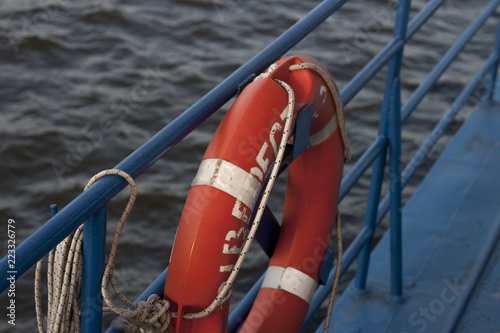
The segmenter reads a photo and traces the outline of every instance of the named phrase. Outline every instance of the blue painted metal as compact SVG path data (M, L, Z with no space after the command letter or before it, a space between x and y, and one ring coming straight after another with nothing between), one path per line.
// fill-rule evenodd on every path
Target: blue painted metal
M424 162L425 158L454 119L466 103L468 98L471 96L494 65L500 58L500 53L495 52L490 56L482 67L471 80L459 95L454 103L435 127L429 136L424 142L402 173L402 182L403 188L406 186L420 165ZM381 202L379 206L376 224L378 226L389 209L389 197L387 194Z
M280 225L272 212L268 206L266 206L260 223L256 233L255 238L258 242L262 249L268 257L271 257L275 249L280 230Z
M400 110L399 99L400 90L399 85L394 84L399 78L403 52L403 48L401 48L393 56L390 60L382 109L381 121L379 127L379 136L388 136L391 149L391 176L392 173L393 163L400 163L399 158L399 150L393 155L394 148L400 145L400 136L395 135L396 131L400 133L399 110ZM377 213L378 203L380 196L383 174L385 167L385 153L379 156L374 166L374 170L369 194L370 198L365 219L365 226L371 230L375 230L375 220ZM366 295L366 276L369 263L372 244L373 240L369 239L359 257L357 273L354 283L359 295ZM404 42L406 35L408 18L411 1L400 0L394 30L394 41L399 42ZM397 262L402 259L397 255L397 249L401 247L395 244L400 243L396 236L393 240L395 245L394 260L391 268L394 273L392 277L393 281L393 285L392 292L395 297L401 296L401 276L400 272L401 262ZM393 185L399 181L391 178L391 197L396 197L401 195L399 187ZM400 206L400 199L399 202L399 207L392 206L391 211L399 212ZM394 223L400 223L396 212ZM391 136L387 135L388 128L393 130L389 132L393 135ZM397 198L392 203L397 204ZM398 116L394 115L398 112Z
M51 216L55 216L58 212L58 206L55 204L51 204L50 206L50 210Z
M498 207L500 200L500 188L496 181L500 164L500 131L500 100L483 105L470 116L409 201L403 211L404 226L403 235L405 242L403 252L405 259L404 275L419 277L416 283L405 286L406 302L389 306L386 299L390 274L390 233L384 236L373 252L368 281L371 291L370 298L358 299L346 293L339 299L332 318L333 326L330 332L338 326L356 324L360 332L450 332L454 328L461 332L493 332L498 329L497 302L500 246L498 240L500 229L500 214ZM322 326L316 332L322 332ZM489 269L483 270L486 264Z
M83 272L81 314L81 332L97 332L101 331L102 325L102 311L103 299L101 291L101 284L104 271L105 261L106 231L106 216L107 210L105 206L100 209L87 221L84 224L83 255Z
M237 92L237 86L252 74L259 73L301 40L327 18L342 6L348 0L324 1L267 47L254 57L158 133L151 139L115 167L124 171L136 178L160 157L169 150L225 103ZM35 233L23 242L27 244L41 244L35 251L23 243L17 249L17 255L25 259L18 266L19 277L23 274L42 257L126 186L126 181L119 177L107 177L100 181L100 186L93 186L75 199L56 216L48 221ZM363 74L365 84L372 78L390 56L390 54L383 54L378 58L386 58L376 64L379 68L373 72L373 65L365 67L367 74ZM7 266L7 259L5 256L0 263L0 292L7 287L4 270ZM422 15L416 17L410 33L415 33L427 18ZM432 1L426 8L426 14L431 15L442 1ZM344 90L340 95L348 93L349 98L353 98L362 87L358 87L356 92ZM398 45L391 45L391 52L396 52Z
M445 1L431 0L407 25L410 0L400 0L393 38L354 78L340 93L344 105L348 104L354 97L385 65L389 63L378 137L362 156L343 180L339 198L343 199L368 168L373 165L372 179L364 227L344 254L341 275L343 275L359 254L358 269L353 289L359 295L366 293L366 284L374 231L387 211L391 207L391 293L397 299L401 299L403 287L401 255L402 251L400 210L401 204L401 191L429 151L478 85L486 74L490 73L487 98L491 99L498 68L500 49L500 33L498 34L493 54L460 95L402 174L400 172L400 127L479 28L495 10L500 0L493 0L464 33L400 110L399 93L399 74L404 46ZM330 1L321 3L307 15L158 133L151 139L115 167L129 173L133 178L137 177L238 92L255 76L295 45L344 4L347 0ZM105 204L126 186L126 181L116 175L101 180L79 196L18 247L16 253L19 258L18 277L92 215L92 221L86 222L89 226L86 246L90 258L86 264L99 260L97 267L86 266L84 312L93 306L89 301L96 292L102 271L103 245L105 230ZM263 275L230 316L230 332L235 330L248 313L263 280ZM272 212L267 208L268 217L259 230L263 246L267 253L271 254L279 230ZM328 295L334 277L333 270L329 273L326 286L319 286L313 298L303 329ZM379 203L387 150L390 145L391 194ZM162 295L166 273L166 269L139 298L146 299L152 292ZM7 287L6 277L7 257L0 260L0 291ZM310 117L304 114L297 124L297 133L308 133ZM83 332L95 331L101 319L85 320ZM292 149L293 159L303 150L303 139L297 139L297 143ZM456 310L457 319L463 314L463 310ZM100 271L97 279L91 270ZM447 326L453 328L455 318ZM471 297L467 296L463 303L468 303Z
M113 168L125 171L135 179L165 153L173 147L236 94L238 85L252 74L261 72L305 37L321 23L343 5L348 0L329 0L321 3L302 19L285 32L272 43L247 62L187 110L160 131L152 138ZM24 273L55 246L113 197L121 191L127 184L123 178L110 176L100 180L100 186L94 185L71 202L58 214L49 220L35 233L17 247L16 254L25 259L17 266L20 277ZM0 261L0 291L6 290L7 286L6 278L7 256ZM36 250L27 244L40 244Z
M167 267L141 294L134 302L133 304L137 304L138 301L145 301L150 295L155 294L160 295L158 296L163 297L164 286L168 270L168 267ZM104 333L123 333L123 330L117 328L112 325Z
M497 83L497 79L498 69L500 61L497 60L492 67L490 72L488 84L487 89L485 96L485 100L491 101L493 98L494 93L495 89L495 84ZM496 39L495 43L494 50L493 52L500 53L500 21L497 26Z
M400 158L401 150L400 95L400 73L403 55L403 48L390 60L387 78L385 100L389 100L389 103L384 103L383 107L388 107L388 135L390 151L390 176L391 218L391 297L400 300L402 297L402 254L401 231L401 183L400 166L401 162ZM411 5L411 1L400 0L394 30L394 40L404 40L406 36L408 18Z
M496 222L484 244L484 247L477 257L478 261L470 279L471 283L468 284L466 288L459 297L458 301L453 312L445 326L444 332L454 332L458 327L470 302L474 292L479 283L481 278L484 273L487 266L492 258L495 248L499 245L498 241L500 236L500 221L496 221ZM495 290L493 292L495 293L499 290ZM496 303L494 300L493 304Z
M404 43L409 41L435 12L446 0L433 0L428 3L412 20L408 25L408 29L405 41L398 41L394 39L385 46L340 92L340 96L344 106L346 106L359 92L388 62L404 45Z
M471 39L484 24L489 17L493 14L500 3L500 1L496 0L491 2L473 22L469 26L462 35L439 61L423 82L419 86L411 96L402 109L402 114L401 118L403 124L409 118L411 114L429 91L436 83L441 76L448 68ZM495 73L497 71L492 69Z
M401 133L400 110L400 77L394 79L392 91L393 92L392 105L389 117L389 127L388 134L390 149L390 206L391 228L390 227L391 236L391 299L397 302L404 301L403 293L402 270L402 244L401 235L402 229L401 222L401 192L402 188L401 179Z
M329 275L332 270L334 262L337 256L337 254L335 250L332 246L328 246L322 261L319 272L318 281L320 285L324 285L327 284L328 279Z
M366 280L368 268L370 260L370 256L372 249L373 239L373 235L376 228L374 215L375 217L377 213L379 199L382 186L386 155L386 147L383 148L382 154L378 155L376 160L374 161L369 194L364 224L364 228L369 231L369 237L364 244L363 249L359 252L358 263L355 279L353 282L353 286L357 291L358 297L364 297L368 295L368 291L366 289ZM381 129L379 131L385 131L382 126L385 126L385 122L381 122ZM346 265L345 261L343 259L344 265Z
M340 189L339 194L339 203L345 197L372 164L377 157L382 153L384 153L387 145L387 139L383 136L378 136L372 144L359 159L349 172L342 180Z
M252 73L239 84L237 90L237 95L239 95L243 89L255 79L256 75L253 73Z
M291 161L295 160L308 146L309 142L310 125L312 120L313 108L312 104L308 104L302 109L298 115L294 132L294 140L292 148L292 154Z
M343 276L354 261L366 243L371 239L373 231L366 227L363 227L354 240L344 253L342 260L342 264L340 272L340 276ZM304 331L315 315L325 300L330 294L334 279L336 266L334 265L325 285L319 285L310 304L304 323L300 332Z
M228 332L231 333L236 332L236 331L246 318L256 298L262 284L264 280L265 273L261 275L261 276L248 292L235 309L230 313L228 322Z

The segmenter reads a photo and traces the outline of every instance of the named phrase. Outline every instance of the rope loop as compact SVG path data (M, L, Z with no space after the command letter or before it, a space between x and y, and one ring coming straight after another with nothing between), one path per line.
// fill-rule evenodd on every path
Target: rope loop
M125 296L119 287L113 275L114 269L114 262L120 237L125 223L135 202L137 191L133 178L123 171L117 169L103 170L97 174L90 180L85 189L91 186L100 178L110 175L117 175L125 179L129 184L131 189L131 193L126 207L121 217L115 233L110 252L106 265L101 286L101 291L105 302L108 307L103 310L107 311L111 311L125 318L127 323L127 331L138 331L143 333L166 332L172 315L168 310L170 305L167 300L162 300L158 295L154 294L150 295L146 301L140 301L135 305ZM110 284L115 293L120 299L129 309L121 308L115 305L110 296L108 290Z
M126 297L120 289L113 275L116 255L119 240L126 220L130 213L136 198L137 193L135 183L132 177L122 170L114 169L108 169L100 172L91 178L84 190L86 190L101 178L110 175L116 175L126 179L130 186L131 192L127 205L120 219L106 263L101 285L101 290L106 306L102 311L112 311L126 319L118 323L129 332L151 333L156 332L167 332L170 321L176 314L168 311L170 305L167 300L163 300L156 294L150 295L146 301L139 301L136 306ZM47 326L48 332L61 332L80 333L82 266L83 257L82 253L83 233L83 225L82 225L49 253L48 266L48 303ZM42 259L37 264L35 280L35 299L38 328L40 333L45 333L41 302L41 283ZM112 301L108 291L109 284L128 309L118 307Z

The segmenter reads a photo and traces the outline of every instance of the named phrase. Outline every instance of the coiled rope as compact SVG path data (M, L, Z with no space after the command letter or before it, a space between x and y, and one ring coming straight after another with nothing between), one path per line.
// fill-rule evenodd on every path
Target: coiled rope
M48 268L47 277L48 295L47 328L48 332L64 332L75 333L80 331L80 312L82 276L82 253L83 227L81 226L49 253L48 258ZM41 275L43 258L36 264L35 283L35 304L38 329L40 333L44 333L42 309L41 304Z
M47 332L63 332L76 333L80 332L80 317L81 297L83 224L49 253L47 278L48 292L48 299ZM130 186L131 192L127 205L121 217L116 230L110 252L106 264L101 286L103 298L108 307L104 308L103 311L112 311L126 319L128 328L131 332L138 331L145 333L160 331L166 332L170 321L169 302L154 294L149 297L147 301L139 301L136 306L122 293L113 276L114 264L119 240L126 220L130 213L136 198L136 188L134 180L126 172L116 169L102 171L92 177L84 190L88 188L101 178L110 175L117 175L126 179ZM35 302L38 328L40 333L44 333L43 319L41 301L41 285L42 259L37 263L35 278ZM109 284L116 294L129 309L120 308L113 303L108 291Z

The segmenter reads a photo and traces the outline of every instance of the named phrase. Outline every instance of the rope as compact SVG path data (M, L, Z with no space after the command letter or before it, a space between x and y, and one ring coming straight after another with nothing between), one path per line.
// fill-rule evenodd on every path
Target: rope
M49 253L47 278L48 292L47 327L48 332L66 332L73 333L79 332L80 326L80 318L79 311L81 302L80 298L82 281L82 254L83 226L81 226ZM35 304L38 329L40 333L44 333L43 319L41 303L41 278L43 258L36 264L35 283Z
M271 175L265 189L261 200L258 206L254 221L237 260L226 283L209 306L200 312L194 313L184 313L182 318L191 319L203 318L213 312L220 302L225 296L233 284L252 242L260 222L272 188L274 184L284 153L290 132L295 103L295 96L292 88L285 82L275 79L276 82L287 91L289 99L287 107L288 109L284 130L279 149L274 164ZM338 91L329 76L322 68L315 64L311 63L303 63L296 65L291 65L290 71L302 69L308 69L313 70L321 76L329 88L334 101L345 152L345 159L347 162L351 158L349 143L345 126L345 122L343 114L343 108ZM340 225L340 216L337 214L337 233L339 250L340 256L342 252ZM277 65L273 65L265 72L258 76L255 80L266 78L276 69ZM341 256L338 261L333 290L336 290L338 284L341 261ZM330 299L333 307L334 291ZM332 310L329 309L330 315Z
M325 320L324 333L327 333L329 328L330 324L331 317L335 300L335 296L338 285L340 278L340 271L342 264L342 259L343 249L342 245L341 224L341 220L340 215L337 211L336 220L336 224L337 246L337 264L335 272L335 276L334 281L330 295L328 308Z
M345 125L345 121L343 113L343 106L340 97L339 93L333 82L327 72L322 68L318 65L313 63L301 63L299 64L291 65L289 69L291 71L306 69L312 70L319 74L324 81L327 85L332 95L335 106L336 114L338 118L339 126L341 133L344 148L345 152L345 161L347 162L351 159L351 155L349 142Z
M47 323L49 332L61 332L78 333L80 328L80 321L82 254L83 224L49 253L47 278L48 282L48 314ZM159 295L151 295L147 301L140 301L135 305L122 293L113 276L114 264L118 244L124 225L136 199L136 188L133 179L123 171L115 169L102 171L93 177L86 186L85 190L101 178L108 175L118 175L127 180L131 189L131 195L117 227L103 277L101 288L103 298L108 307L102 310L107 311L112 311L124 318L129 330L138 331L145 333L161 331L167 331L170 320L177 317L177 313L168 311L169 305L168 301L160 299ZM295 102L294 92L288 84L279 80L274 80L287 91L288 96L287 113L283 134L271 174L258 207L255 217L239 256L227 281L209 306L200 312L194 313L184 313L182 318L191 319L203 318L213 312L232 286L253 240L260 222L284 155L286 144L290 134ZM290 66L290 70L309 69L316 71L323 79L330 89L335 105L345 151L345 157L346 161L350 159L350 151L340 99L338 92L330 78L322 68L313 63L304 63ZM36 312L39 332L44 333L40 291L42 263L43 259L37 263L35 281L35 294ZM342 251L339 214L337 216L337 241L339 248L339 256L332 293L330 297L329 314L333 305L333 301L339 278ZM120 308L114 304L107 291L110 284L116 294L129 309Z
M182 318L191 319L195 319L204 317L210 314L219 304L231 287L241 267L243 261L248 251L253 240L261 219L269 197L272 188L277 177L277 175L285 150L286 144L288 140L291 128L295 102L295 96L291 87L286 83L279 80L275 81L288 92L288 102L287 107L288 111L286 117L283 134L278 151L269 180L265 188L263 195L259 204L257 210L254 220L238 258L227 281L213 301L206 309L196 313L185 313Z
M81 299L83 224L49 253L47 278L48 290L48 305L47 326L48 332L63 332L76 333L80 332L80 313ZM139 331L145 333L167 331L171 316L168 311L169 303L153 293L146 301L140 301L135 305L122 293L113 276L114 265L119 240L126 220L130 213L136 198L136 188L134 180L125 172L115 169L101 171L92 178L84 189L84 192L99 179L109 175L117 175L127 180L131 189L131 194L126 207L121 217L115 234L103 277L101 287L103 298L108 307L104 308L103 311L112 311L126 319L125 324L130 331L135 332ZM42 259L37 263L35 279L35 302L38 327L40 333L44 333L40 286L41 284ZM110 284L116 294L129 309L123 309L116 306L111 299L107 289Z
M292 71L304 69L312 70L319 74L327 85L332 95L335 106L336 114L338 118L339 126L345 152L345 162L349 161L351 157L350 147L347 134L343 112L343 106L337 89L327 72L323 68L316 64L312 63L301 63L290 66L289 70ZM340 215L337 211L336 220L337 248L337 263L334 281L330 295L327 313L325 320L324 333L328 332L335 299L335 295L340 278L340 271L342 263L342 253L343 251L342 246L341 223Z

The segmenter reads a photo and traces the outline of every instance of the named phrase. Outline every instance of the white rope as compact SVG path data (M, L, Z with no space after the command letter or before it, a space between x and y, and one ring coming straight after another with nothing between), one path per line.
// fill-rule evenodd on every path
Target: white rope
M258 207L254 220L238 258L227 281L211 304L205 309L196 313L185 313L182 318L191 319L195 319L205 317L214 311L231 287L240 269L244 259L249 250L260 222L270 194L272 188L276 179L290 133L294 111L295 99L294 93L291 87L286 83L279 80L275 81L286 90L288 94L287 114L282 137L278 151L271 174Z
M48 332L61 332L78 333L80 329L80 320L83 224L49 253L47 280L48 278L48 309L47 324ZM126 220L136 199L136 188L133 179L127 174L120 170L113 169L102 171L94 176L86 186L85 190L102 177L109 175L117 175L126 179L131 188L131 195L116 230L109 257L107 261L101 287L103 298L108 306L104 311L113 311L127 320L126 325L133 330L145 333L150 332L167 331L170 320L177 317L177 312L168 312L169 302L161 299L158 295L151 295L146 302L140 302L135 306L125 296L119 288L113 276L113 265L116 254L119 239ZM287 113L282 137L271 174L258 207L253 223L237 260L228 279L211 304L205 309L196 313L184 313L182 318L191 319L203 318L213 312L223 299L233 284L257 231L272 188L276 179L290 133L294 111L295 99L293 89L286 83L279 80L274 80L286 90L288 95ZM290 70L311 69L317 72L324 80L333 96L344 146L347 161L350 157L350 153L339 94L327 74L318 65L307 63L290 66ZM35 294L36 312L39 332L44 333L41 300L41 281L42 259L37 263L35 281ZM129 309L118 308L112 301L107 289L110 284L116 294ZM332 307L334 294L338 283L341 262L340 258L337 265L337 270L330 302ZM340 222L338 217L337 224L337 233L340 256L342 251L341 247ZM275 68L271 68L265 75L268 76Z
M345 152L345 162L349 161L351 157L350 147L346 129L345 126L345 121L343 113L343 106L338 91L330 77L325 70L318 65L313 63L301 63L299 64L291 65L289 69L291 71L306 69L312 70L319 74L324 81L327 85L332 95L335 106L336 112L338 118L341 135Z
M79 332L80 326L80 296L81 292L82 252L83 227L79 227L53 250L49 253L47 281L48 289L47 332ZM42 259L36 264L35 283L35 300L38 329L40 333L44 333L43 319L41 303L41 285Z
M345 152L345 161L349 161L351 157L350 147L345 126L345 121L343 113L343 106L338 91L333 82L325 70L318 65L313 63L303 63L290 66L290 71L305 69L313 70L320 75L329 88L330 92L332 95L335 106L336 112L339 122L339 126ZM340 274L342 262L342 254L343 250L342 245L341 221L339 212L337 210L336 221L337 249L337 262L334 281L330 295L327 313L325 320L324 333L327 333L330 325L331 316L335 299L336 292L340 278Z
M329 303L325 320L324 333L327 333L330 325L331 317L335 300L335 296L338 285L340 278L340 271L342 264L342 259L343 249L342 242L341 225L341 221L340 214L337 210L336 221L337 248L337 262L334 281L331 292L330 291Z
M80 332L81 285L82 281L82 259L83 225L82 225L49 253L47 278L48 292L47 331L57 333L61 332L76 333ZM170 320L170 315L168 311L169 303L153 293L146 301L141 301L135 305L126 298L119 288L113 276L113 265L120 236L127 218L130 213L136 198L136 189L134 181L127 173L116 169L112 169L100 172L91 179L85 188L86 190L99 179L108 175L117 175L126 179L131 189L131 195L117 227L102 281L101 290L104 300L108 306L102 311L112 311L127 319L128 329L132 331L149 332L166 331ZM41 283L42 259L37 263L35 279L35 303L38 327L39 333L45 333L44 328L41 301ZM107 289L110 283L117 296L131 309L121 309L113 303Z
M205 317L214 311L231 287L241 267L243 261L248 251L253 240L261 219L278 172L290 133L295 103L295 96L292 88L285 82L275 79L276 82L287 91L289 99L287 107L288 109L284 130L280 145L271 175L265 189L261 200L258 206L254 220L236 263L235 264L228 279L225 283L223 287L209 306L200 312L194 313L184 313L182 318L191 319L195 319ZM302 69L308 69L313 70L321 76L329 88L334 101L345 152L345 161L350 159L350 150L343 113L343 108L339 94L328 74L318 65L311 63L303 63L290 66L290 71ZM333 305L334 295L339 281L339 277L341 261L341 257L338 259L337 267L331 300L331 308ZM340 215L337 215L337 242L340 250L339 252L341 256L342 250L340 226ZM273 64L266 72L259 75L255 80L266 78L278 67ZM329 314L332 311L329 305Z
M167 330L171 317L170 313L168 312L169 302L154 294L149 296L147 301L140 301L135 305L122 293L113 276L114 262L120 237L127 218L130 213L136 198L136 188L134 180L127 174L120 170L106 170L100 172L91 179L87 185L86 189L100 178L111 174L120 176L126 179L130 186L131 192L127 205L121 217L116 230L102 280L101 290L105 303L109 306L103 311L111 311L119 315L127 320L128 329L143 332L158 332ZM113 302L108 291L108 287L110 284L118 297L129 309L117 307Z

